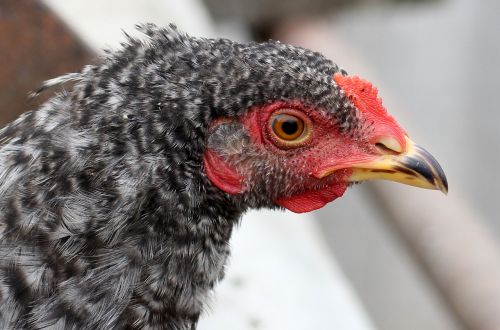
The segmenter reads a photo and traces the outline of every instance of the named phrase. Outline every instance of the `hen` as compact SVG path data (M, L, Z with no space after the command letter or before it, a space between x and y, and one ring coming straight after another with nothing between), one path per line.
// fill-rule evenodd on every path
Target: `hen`
M47 327L59 329L194 329L208 293L223 276L231 232L243 213L250 208L285 208L295 212L312 211L341 196L351 183L372 179L386 179L432 189L448 190L443 171L431 155L410 141L406 133L386 111L377 95L377 90L367 81L349 75L319 53L277 42L242 44L223 39L206 39L187 36L172 26L167 28L145 25L140 28L148 36L144 42L130 37L121 50L109 53L101 64L87 66L80 72L47 81L39 91L69 81L75 83L68 91L57 95L37 110L26 113L0 131L0 329L38 329Z

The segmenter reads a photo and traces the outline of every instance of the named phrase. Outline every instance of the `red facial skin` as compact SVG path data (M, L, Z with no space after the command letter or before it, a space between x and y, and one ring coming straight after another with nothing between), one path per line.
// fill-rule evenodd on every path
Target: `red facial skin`
M352 172L352 167L363 162L371 161L380 156L380 151L374 146L381 137L391 137L397 140L404 150L406 133L386 111L377 95L377 91L371 84L356 77L351 77L334 74L334 80L360 112L360 118L363 129L353 137L348 137L340 133L339 129L326 112L306 106L299 101L289 102L278 101L258 108L250 109L240 121L247 131L254 146L283 159L282 164L293 171L295 176L301 178L300 186L290 194L285 194L273 202L296 213L307 212L321 208L326 204L343 195L348 185L348 178ZM250 188L245 186L246 179L240 175L238 169L233 168L212 150L208 149L204 155L204 164L206 173L211 182L220 189L230 194L240 194ZM311 129L310 136L295 145L283 145L273 133L269 124L270 118L276 111L282 111L282 109L292 109L292 113L310 122ZM322 178L322 173L336 169L331 175Z

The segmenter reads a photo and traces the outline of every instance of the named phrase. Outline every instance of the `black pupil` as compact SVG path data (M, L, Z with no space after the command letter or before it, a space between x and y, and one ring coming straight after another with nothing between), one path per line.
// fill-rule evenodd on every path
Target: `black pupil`
M285 134L290 135L291 135L295 134L298 130L298 125L297 121L292 119L287 119L289 120L285 120L282 124L282 130Z

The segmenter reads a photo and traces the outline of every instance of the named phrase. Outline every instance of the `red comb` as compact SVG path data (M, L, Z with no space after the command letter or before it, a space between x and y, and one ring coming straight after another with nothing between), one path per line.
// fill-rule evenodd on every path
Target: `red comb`
M361 112L369 112L375 115L387 114L387 111L382 104L382 100L378 96L378 90L370 82L355 76L345 76L339 73L335 73L333 77L335 81L342 89L346 95Z

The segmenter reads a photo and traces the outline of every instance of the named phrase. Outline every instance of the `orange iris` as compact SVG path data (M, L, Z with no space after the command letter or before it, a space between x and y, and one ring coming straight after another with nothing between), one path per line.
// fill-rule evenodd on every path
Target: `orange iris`
M279 138L288 142L293 141L299 139L303 135L305 126L304 121L300 118L296 116L289 114L285 113L281 113L272 117L272 129L275 135Z

